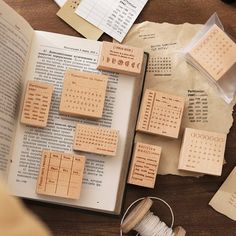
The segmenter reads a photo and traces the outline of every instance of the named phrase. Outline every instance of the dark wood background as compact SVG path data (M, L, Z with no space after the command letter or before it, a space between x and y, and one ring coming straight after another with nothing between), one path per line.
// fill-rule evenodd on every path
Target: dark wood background
M194 236L231 236L236 235L236 223L213 210L208 204L211 198L221 185L236 164L236 124L234 123L228 136L227 141L225 156L227 163L224 167L222 177L217 177L207 176L200 178L181 177L168 175L169 176L158 176L155 189L151 190L139 187L131 186L127 186L127 190L124 198L124 210L132 202L140 197L147 196L158 196L166 200L173 208L175 215L175 225L182 225L187 231L187 235ZM139 23L144 21L165 22L180 24L185 22L194 23L205 23L212 13L217 12L227 32L236 38L236 3L228 5L218 0L149 0L149 1L135 23ZM111 236L119 234L120 217L101 214L86 211L25 200L26 206L42 219L56 236L68 235L72 236L79 235L94 235L98 236L107 235ZM47 31L76 36L81 36L55 15L59 8L52 0L6 0L6 2L28 21L34 29ZM165 223L170 223L170 216L168 210L163 206L159 204L155 204L153 210ZM111 39L107 35L103 35L101 40L107 40ZM236 112L234 112L232 117L236 118ZM133 232L128 235L135 235Z

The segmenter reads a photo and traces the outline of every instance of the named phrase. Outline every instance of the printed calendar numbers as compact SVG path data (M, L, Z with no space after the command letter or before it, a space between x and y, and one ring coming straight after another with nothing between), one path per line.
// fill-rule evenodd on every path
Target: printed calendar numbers
M132 184L150 188L154 188L160 158L161 152L161 147L144 143L138 142L137 142L134 149L132 161L129 173L128 182L130 184Z
M42 154L41 166L40 169L38 179L36 192L39 194L68 198L75 199L79 199L81 189L83 174L85 163L85 157L77 155L51 151L44 150Z
M142 102L138 123L137 128L138 131L167 136L174 138L178 138L179 131L183 113L185 98L169 94L158 91L147 89L145 92Z
M126 35L143 8L147 2L147 0L131 0L127 1L113 0L83 0L78 7L75 12L77 14L109 35L121 43L125 36Z
M123 74L125 74L133 76L139 76L141 72L144 52L143 49L114 43L107 42L103 42L102 47L100 52L100 56L97 69L106 70Z
M226 142L226 135L224 134L206 131L193 129L189 128L186 128L182 145L180 153L179 165L178 169L183 170L213 175L221 175L224 157L225 146Z
M60 109L59 107L60 113L74 116L78 116L96 118L101 118L102 116L105 99L106 90L108 77L104 75L97 74L77 71L75 70L69 70L65 72L65 76L61 98Z
M77 124L75 133L74 144L74 150L82 151L104 155L115 156L117 148L118 142L118 131L114 129L106 128L93 125Z
M168 56L160 56L150 55L150 56L148 64L147 71L148 73L152 73L155 76L171 76L172 74L172 70L173 66L172 57Z
M194 46L189 53L189 54L202 68L216 80L219 80L236 62L236 45L217 25L213 25L209 30Z
M209 107L208 109L209 104L209 100L208 95L205 90L199 90L189 89L188 92L188 107L187 111L188 111L187 115L190 123L208 123Z
M48 84L46 83L35 81L28 81L28 83L26 89L24 101L21 118L21 123L32 126L39 127L46 127L47 123L50 106L53 90L53 85Z

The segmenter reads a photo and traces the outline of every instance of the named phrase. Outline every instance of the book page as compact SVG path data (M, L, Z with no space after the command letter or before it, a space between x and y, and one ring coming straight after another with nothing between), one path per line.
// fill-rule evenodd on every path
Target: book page
M235 221L236 221L236 187L235 183L236 179L236 167L234 167L234 168L230 174L222 185L213 197L209 203L209 205L213 207L215 210L224 215Z
M133 136L128 136L129 122L131 114L131 110L133 95L137 78L120 75L113 73L103 73L109 75L106 93L104 110L102 119L97 120L90 120L59 114L59 108L65 71L69 68L76 69L87 72L101 73L96 69L99 51L101 44L100 42L62 35L44 32L37 32L33 42L33 52L30 58L31 64L27 76L27 80L34 79L53 84L54 90L48 120L48 124L46 128L40 128L28 127L22 124L18 123L16 140L14 151L15 158L11 166L10 172L9 185L13 193L19 196L70 205L105 211L114 211L122 167L124 158L129 158L129 155L124 157L126 141ZM75 200L62 199L54 197L37 195L35 192L42 151L44 149L73 153L86 156L86 162L80 200ZM117 152L114 157L109 157L96 154L89 154L81 152L73 152L73 142L75 129L78 122L89 124L99 125L119 130L119 136Z
M124 1L120 0L83 0L78 7L75 12L77 14L103 31L118 41L121 42L126 35L148 0L128 0Z
M55 3L60 7L62 7L66 2L66 0L54 0Z
M184 131L186 127L191 128L227 134L232 126L233 119L232 114L235 101L230 104L226 104L218 94L216 88L211 86L202 74L186 62L180 52L191 40L194 35L201 29L202 25L193 25L188 23L177 25L166 23L145 22L133 26L130 31L122 43L129 45L142 47L150 54L144 88L149 89L161 91L180 96L185 97L185 104L180 131L178 139L172 139L165 137L149 135L137 132L136 141L157 145L162 147L162 153L158 170L158 174L192 175L196 175L195 173L178 170L179 155Z
M18 109L18 102L20 98L24 71L26 66L28 52L29 52L34 31L27 22L12 9L2 1L0 1L0 42L1 46L0 55L1 56L0 65L1 70L0 75L0 146L0 175L6 176L8 167L10 160L10 156L11 146L14 138L14 134Z

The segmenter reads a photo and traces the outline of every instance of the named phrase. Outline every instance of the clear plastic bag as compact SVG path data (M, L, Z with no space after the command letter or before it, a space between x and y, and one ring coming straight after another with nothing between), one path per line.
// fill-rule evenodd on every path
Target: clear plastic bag
M234 41L224 32L223 26L219 18L215 12L209 19L203 27L202 30L197 33L192 40L183 50L184 55L188 63L192 65L202 73L204 74L212 86L215 86L218 91L220 95L227 103L231 102L236 94L236 45Z

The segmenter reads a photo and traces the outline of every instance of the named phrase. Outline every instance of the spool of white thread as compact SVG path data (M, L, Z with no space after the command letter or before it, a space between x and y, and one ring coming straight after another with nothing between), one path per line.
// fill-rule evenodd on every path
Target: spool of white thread
M133 229L134 230L138 232L137 235L146 236L185 236L186 232L183 228L179 226L172 230L172 228L174 224L174 215L172 209L169 205L168 203L161 199L156 197L147 197L145 198L141 198L132 203L125 212L121 221L121 225L120 234L121 236L124 234L122 233L127 233ZM152 199L154 199L163 202L169 209L170 210L172 219L171 228L168 227L165 223L160 221L159 217L154 215L150 210L151 207L153 203ZM126 215L133 205L135 205L135 204L140 201L141 201L131 212L126 218Z

